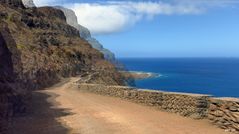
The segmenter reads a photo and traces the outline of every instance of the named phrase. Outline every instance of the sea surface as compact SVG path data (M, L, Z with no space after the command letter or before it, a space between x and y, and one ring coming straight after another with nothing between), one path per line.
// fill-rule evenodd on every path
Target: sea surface
M136 87L150 89L167 91L178 92L192 93L207 94L213 95L217 97L239 97L239 58L120 58L119 61L123 63L129 71L136 71L149 72L158 74L158 77L140 80L136 80Z

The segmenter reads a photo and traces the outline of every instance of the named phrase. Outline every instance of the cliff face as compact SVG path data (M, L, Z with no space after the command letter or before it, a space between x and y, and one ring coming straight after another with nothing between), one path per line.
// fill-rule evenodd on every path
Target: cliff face
M0 127L3 118L10 117L27 110L27 104L29 101L31 91L44 88L58 82L60 78L78 75L89 75L94 74L94 78L89 81L95 83L118 85L124 84L124 81L114 66L109 62L105 60L103 55L97 50L92 48L90 44L79 36L79 31L66 23L66 18L63 12L54 8L49 7L35 8L25 8L21 1L15 0L1 0L0 3ZM1 126L0 128L0 134L1 132Z
M3 130L7 128L6 124L9 124L8 120L13 116L20 113L26 112L27 108L26 107L29 101L30 95L30 93L27 87L24 82L24 79L21 79L20 75L22 71L21 53L20 52L17 48L17 47L16 43L11 34L8 27L7 23L4 22L0 20L0 133L4 131Z
M1 0L0 3L1 4L7 4L9 6L19 7L23 7L23 5L22 0Z
M63 7L58 7L60 6L56 7L54 7L63 11L66 17L66 22L70 25L77 29L78 30L79 30L80 37L82 37L84 39L91 38L91 36L90 31L86 28L78 24L77 17L78 16L76 16L74 11Z
M22 0L24 6L29 8L30 7L36 7L33 1L34 0Z
M86 38L86 39L92 46L94 48L98 50L104 54L105 59L109 60L110 62L115 63L116 61L115 56L112 52L107 49L103 48L103 46L99 41L94 38L90 37Z
M78 24L77 17L74 12L74 11L71 10L66 8L60 7L55 7L63 11L66 17L66 20L68 24L74 27L79 30L80 34L81 37L88 41L89 45L90 43L92 47L98 50L102 53L104 54L105 59L114 63L116 60L115 61L115 56L112 52L107 49L105 49L101 43L91 36L90 31L86 28Z
M22 7L28 7L26 8L32 7L36 7L33 1L34 0L1 0L0 3L8 4L9 6Z

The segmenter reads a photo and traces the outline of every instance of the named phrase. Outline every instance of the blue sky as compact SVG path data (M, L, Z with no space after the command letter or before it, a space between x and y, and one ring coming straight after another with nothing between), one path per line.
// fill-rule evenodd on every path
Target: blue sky
M41 0L41 2L35 0L35 2L38 6L47 5L61 5L73 9L77 14L79 23L89 28L95 37L107 48L114 52L117 57L239 57L239 3L234 0L191 0L151 1L105 1L83 0L73 0L69 1L59 0L55 1Z

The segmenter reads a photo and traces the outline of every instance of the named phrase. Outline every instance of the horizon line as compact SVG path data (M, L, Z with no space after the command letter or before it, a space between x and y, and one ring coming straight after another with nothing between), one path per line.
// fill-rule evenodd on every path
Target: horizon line
M204 59L209 58L216 58L219 59L217 58L231 59L239 59L239 57L116 57L116 59L129 58L206 58Z

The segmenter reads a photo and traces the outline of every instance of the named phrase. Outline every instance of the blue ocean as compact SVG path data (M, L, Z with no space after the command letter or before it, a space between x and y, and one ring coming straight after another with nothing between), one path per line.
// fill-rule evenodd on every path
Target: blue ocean
M149 72L153 73L158 74L159 77L152 78L140 80L136 80L136 87L150 89L167 91L178 92L193 93L206 94L213 95L217 97L239 97L239 58L122 58L118 60L123 63L129 71L134 71Z

